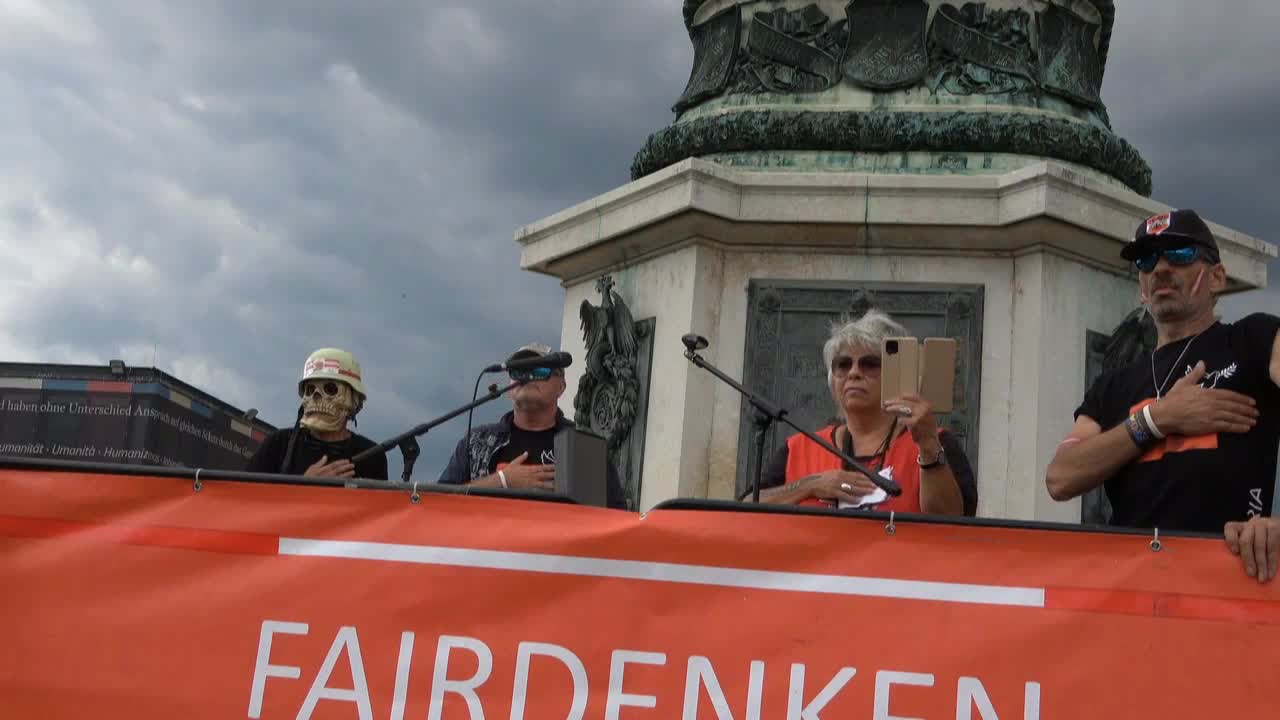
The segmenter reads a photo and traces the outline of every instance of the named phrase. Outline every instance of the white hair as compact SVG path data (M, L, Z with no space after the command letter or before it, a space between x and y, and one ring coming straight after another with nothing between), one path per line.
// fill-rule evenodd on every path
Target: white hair
M823 356L827 371L828 387L832 381L832 364L837 353L843 349L853 347L865 347L878 349L885 338L910 335L905 327L880 310L872 308L856 320L843 319L832 326L831 333L823 348Z

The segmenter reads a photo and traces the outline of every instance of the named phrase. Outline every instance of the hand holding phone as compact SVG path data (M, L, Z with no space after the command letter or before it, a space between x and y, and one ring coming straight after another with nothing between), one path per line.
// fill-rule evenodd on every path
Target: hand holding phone
M918 394L918 365L919 343L915 337L890 337L882 340L881 405L901 396Z
M957 341L951 338L925 338L922 349L919 340L911 337L891 337L884 340L881 347L882 361L882 405L900 396L917 395L929 404L934 413L944 414L952 412L957 351Z

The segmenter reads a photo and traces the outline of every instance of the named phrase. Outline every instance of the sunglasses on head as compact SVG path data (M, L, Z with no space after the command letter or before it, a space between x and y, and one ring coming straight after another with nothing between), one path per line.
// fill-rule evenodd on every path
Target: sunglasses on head
M328 381L323 383L315 382L305 382L303 394L307 396L311 396L318 392L322 392L327 396L336 396L340 390L337 383L332 381Z
M533 368L526 370L512 371L508 373L513 382L528 382L549 379L552 375L554 371L550 368Z
M865 355L856 359L849 356L840 356L836 357L832 364L832 368L835 373L843 375L847 375L853 368L855 363L863 374L878 372L882 366L882 358L877 354L872 355Z
M1152 251L1134 260L1134 264L1139 271L1144 273L1153 271L1162 257L1173 266L1186 266L1191 264L1201 257L1212 260L1210 254L1193 245Z

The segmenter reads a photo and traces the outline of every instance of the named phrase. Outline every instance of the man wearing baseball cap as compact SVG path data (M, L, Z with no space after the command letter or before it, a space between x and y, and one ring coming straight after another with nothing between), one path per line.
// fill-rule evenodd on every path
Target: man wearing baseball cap
M487 487L550 491L554 489L555 468L554 437L559 430L573 425L558 407L558 401L567 388L563 369L533 368L508 372L512 381L523 383L510 393L514 407L495 423L478 427L460 440L439 479L440 483ZM614 508L626 508L625 495L613 464L609 462L607 473L607 505ZM538 344L526 344L508 356L507 361L545 356L553 352L549 346Z
M1103 485L1113 509L1112 525L1224 534L1230 550L1241 556L1247 574L1263 582L1275 577L1280 560L1280 521L1270 518L1280 440L1280 317L1259 312L1229 324L1215 317L1216 296L1225 288L1227 279L1214 235L1195 211L1183 209L1157 215L1142 222L1120 254L1137 269L1141 298L1157 328L1157 347L1134 364L1105 373L1090 388L1075 414L1076 422L1048 468L1046 482L1051 497L1062 502Z

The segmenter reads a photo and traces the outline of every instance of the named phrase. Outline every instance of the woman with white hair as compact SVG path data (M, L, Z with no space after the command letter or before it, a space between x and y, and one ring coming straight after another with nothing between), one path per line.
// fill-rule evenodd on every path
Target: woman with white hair
M828 370L828 386L843 419L818 431L818 435L857 460L866 468L894 480L903 490L899 497L887 497L868 477L844 467L842 461L800 433L790 436L763 472L761 502L847 507L854 506L875 510L973 516L976 512L977 492L974 474L957 438L939 428L928 402L916 395L904 395L881 403L881 341L887 337L908 336L907 330L883 312L872 309L858 319L835 327L824 347L824 361Z

